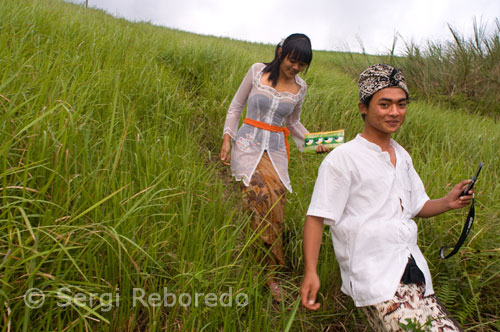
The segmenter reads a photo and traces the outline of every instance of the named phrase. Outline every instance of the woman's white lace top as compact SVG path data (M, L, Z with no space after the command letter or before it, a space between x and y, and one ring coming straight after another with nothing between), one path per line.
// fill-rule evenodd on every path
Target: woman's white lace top
M295 79L301 89L295 94L288 92L279 92L272 87L261 83L262 71L265 66L263 63L255 63L250 69L243 80L229 107L224 128L224 134L229 134L233 141L231 156L231 168L232 174L238 181L243 180L244 185L248 186L251 178L264 152L267 151L275 169L285 187L291 192L292 190L288 173L288 159L284 139L284 134L280 132L273 132L245 124L238 128L242 112L247 103L246 117L275 126L286 126L300 151L303 151L305 134L309 132L300 122L300 113L307 87L306 82L297 75Z

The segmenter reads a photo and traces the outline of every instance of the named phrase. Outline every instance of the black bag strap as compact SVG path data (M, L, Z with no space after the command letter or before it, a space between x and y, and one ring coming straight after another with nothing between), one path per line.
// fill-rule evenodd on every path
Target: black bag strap
M461 234L451 253L449 253L446 257L445 254L445 250L446 250L452 247L450 246L444 246L440 249L440 253L439 254L442 259L447 259L452 256L456 254L465 241L468 235L473 224L473 223L475 216L475 211L474 198L472 198L471 206L465 223Z

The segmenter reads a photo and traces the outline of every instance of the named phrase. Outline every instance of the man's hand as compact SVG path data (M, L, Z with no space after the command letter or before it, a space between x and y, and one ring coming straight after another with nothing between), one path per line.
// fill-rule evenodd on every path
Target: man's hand
M316 297L320 286L320 282L316 271L319 252L322 238L323 222L323 218L315 216L307 215L304 227L303 240L304 261L305 265L304 270L304 277L300 291L301 295L301 302L303 306L310 310L316 310L320 307L320 303L316 303Z
M451 191L444 197L448 201L449 209L457 209L462 208L470 204L473 197L474 192L474 188L466 194L468 195L460 196L463 191L468 187L472 180L464 180L459 183L453 187Z
M460 196L461 193L466 189L468 185L472 180L464 180L459 183L453 187L447 195L439 199L430 200L426 202L420 211L416 216L426 218L435 216L444 212L454 209L458 209L463 208L469 205L473 197L474 192L474 188L469 191L468 195Z
M304 279L302 283L300 291L301 295L301 304L306 308L310 310L316 310L320 307L320 303L316 301L317 292L320 286L320 282L318 276L316 272L310 272L305 274Z

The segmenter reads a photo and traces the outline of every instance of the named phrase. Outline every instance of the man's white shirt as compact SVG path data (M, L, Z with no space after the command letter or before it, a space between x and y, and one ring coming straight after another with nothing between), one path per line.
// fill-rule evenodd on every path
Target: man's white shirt
M357 307L371 305L391 299L395 293L409 258L411 254L425 276L426 288L425 296L433 294L432 282L429 269L425 259L417 245L417 226L413 219L429 199L426 193L422 181L414 169L411 158L405 149L391 138L391 143L396 155L396 167L391 164L389 152L383 152L380 147L359 135L354 139L338 147L330 153L321 164L307 215L323 217L325 224L329 225L337 261L340 267L342 279L342 291L353 298Z

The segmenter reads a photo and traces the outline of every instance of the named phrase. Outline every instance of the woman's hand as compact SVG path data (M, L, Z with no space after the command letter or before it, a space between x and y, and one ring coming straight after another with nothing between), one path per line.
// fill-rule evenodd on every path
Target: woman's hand
M225 134L224 136L222 145L220 153L220 158L221 162L225 165L230 165L230 159L231 143L230 141L231 139L229 135L230 134Z
M322 153L326 153L330 152L330 149L327 147L321 144L319 144L316 148L316 153L320 154Z

